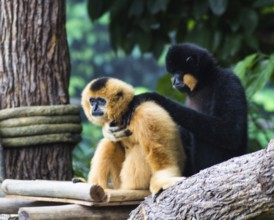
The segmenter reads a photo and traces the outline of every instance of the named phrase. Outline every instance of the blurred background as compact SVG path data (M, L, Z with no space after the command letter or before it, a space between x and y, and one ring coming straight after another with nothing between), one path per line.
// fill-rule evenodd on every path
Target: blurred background
M249 106L249 152L266 147L270 139L274 137L274 0L240 0L236 1L220 0L202 0L198 1L180 0L163 0L159 1L145 0L67 0L67 34L70 51L70 58L72 67L69 92L72 104L79 104L82 90L87 83L94 78L101 76L110 76L122 79L136 87L136 93L141 93L147 91L155 91L179 101L184 101L183 95L176 92L171 86L170 79L165 70L165 55L168 47L171 43L190 42L196 43L212 52L222 66L233 69L240 78L245 88ZM96 146L102 136L100 127L89 124L82 114L83 124L82 141L73 151L73 164L75 176L86 177L89 169L89 165Z

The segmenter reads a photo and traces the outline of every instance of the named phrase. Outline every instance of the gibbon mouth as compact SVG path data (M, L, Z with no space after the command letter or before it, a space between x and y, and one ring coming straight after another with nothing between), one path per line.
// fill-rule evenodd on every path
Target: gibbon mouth
M174 89L180 90L186 87L186 84L184 83L176 83L178 84L173 84L173 88L176 88Z
M105 114L101 112L92 112L91 115L97 117L103 116Z
M173 84L173 88L183 93L187 93L191 92L191 91L188 86L184 83L179 83L174 85Z

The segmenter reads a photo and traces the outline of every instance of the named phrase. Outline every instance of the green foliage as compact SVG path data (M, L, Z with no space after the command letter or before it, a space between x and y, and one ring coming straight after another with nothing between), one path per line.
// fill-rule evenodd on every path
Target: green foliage
M74 175L78 177L82 177L87 178L88 173L90 166L90 162L95 150L95 148L98 142L102 137L102 134L101 127L96 126L88 122L83 122L82 124L83 128L82 133L82 142L74 149L73 154L73 161Z
M271 116L271 111L274 112L274 101L273 99L274 91L266 88L265 86L269 84L269 80L271 76L274 72L274 53L270 56L266 56L261 54L253 54L248 56L241 61L236 64L234 70L239 77L245 89L249 106L249 145L250 143L249 150L252 151L261 148L265 147L270 139L274 136L274 120L273 113Z
M258 54L253 54L248 56L237 64L234 70L241 80L243 85L245 88L248 101L251 101L252 98L255 93L265 87L274 71L274 54L269 57L264 56L266 55Z
M179 42L190 41L207 48L217 56L220 61L227 64L231 64L235 61L259 49L267 53L274 49L272 45L261 37L268 30L273 30L274 21L273 17L274 13L274 4L273 0L240 0L236 1L220 0L210 0L190 1L168 0L155 1L151 0L118 0L114 1L106 0L89 0L89 14L94 22L107 12L110 16L110 23L109 25L111 44L114 50L118 50L120 48L129 54L137 45L142 52L152 52L156 59L160 57L166 44L173 42Z

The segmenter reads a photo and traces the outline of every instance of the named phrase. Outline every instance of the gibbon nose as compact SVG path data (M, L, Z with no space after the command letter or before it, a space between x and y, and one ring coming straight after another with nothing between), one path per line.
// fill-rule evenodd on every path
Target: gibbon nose
M102 116L104 114L103 111L98 107L100 106L96 104L92 107L91 111L91 115L94 116Z
M178 77L174 77L173 80L173 84L174 86L182 84L182 81L179 80Z
M171 82L172 80L172 85L175 86L173 87L182 86L183 83L184 85L183 80L181 76L183 74L175 73L172 77Z

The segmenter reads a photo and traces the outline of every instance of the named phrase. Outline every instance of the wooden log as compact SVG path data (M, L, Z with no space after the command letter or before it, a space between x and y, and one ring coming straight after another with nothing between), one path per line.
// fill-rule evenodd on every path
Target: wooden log
M23 117L42 116L64 115L78 115L80 114L80 110L79 106L73 105L52 105L50 106L30 106L14 108L6 109L2 109L0 112L0 120L3 120L11 118Z
M60 133L62 134L57 134L39 135L26 137L8 138L2 138L2 142L3 146L8 147L25 147L32 146L40 144L44 144L63 143L77 143L81 141L81 136L78 134L64 133Z
M56 124L71 123L75 123L80 124L81 120L80 115L63 115L62 117L58 116L37 116L13 118L0 121L0 126L1 128L14 127L19 127L31 125L48 124Z
M69 219L86 220L90 219L93 220L120 220L127 219L129 214L131 210L135 208L135 206L111 207L97 207L99 208L91 207L86 207L78 205L65 205L61 206L41 207L19 208L19 220L44 220L48 219L63 220Z
M14 180L6 179L2 184L2 189L5 194L21 195L26 196L49 197L63 198L79 200L92 201L105 201L106 197L104 190L100 186L92 184L82 183L73 183L69 181L58 181L36 180Z
M28 200L24 199L3 198L2 198L0 198L0 214L17 214L20 208L23 207L27 207L44 206L48 206L59 205L63 205L60 203L44 202Z
M164 191L157 197L157 202L153 202L152 198L148 198L138 206L138 208L132 212L129 219L139 220L140 219L209 219L213 220L222 219L249 219L266 214L274 217L274 139L272 139L267 149L261 150L256 152L232 159L204 170L193 176L185 179Z
M77 124L67 123L65 124L52 124L34 125L19 127L15 127L9 128L4 127L0 129L0 137L4 138L15 137L20 137L38 135L49 134L68 133L81 133L82 128L80 124Z

